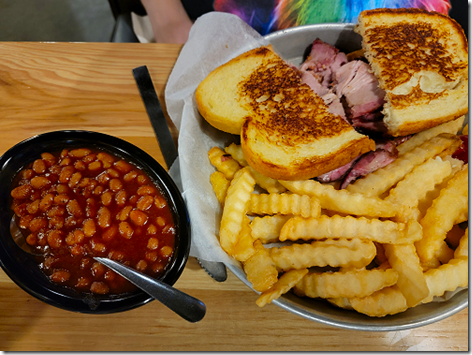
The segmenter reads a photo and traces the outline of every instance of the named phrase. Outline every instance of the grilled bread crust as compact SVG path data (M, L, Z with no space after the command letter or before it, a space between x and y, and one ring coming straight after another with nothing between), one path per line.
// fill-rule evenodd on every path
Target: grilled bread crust
M197 105L202 116L213 126L229 133L240 134L243 153L246 160L256 171L274 179L293 180L312 178L346 164L356 157L375 148L375 143L366 136L356 132L349 123L339 116L330 113L326 104L310 87L302 82L297 70L283 60L268 47L260 47L245 53L213 71L199 86L196 93Z
M457 118L468 112L468 43L462 28L457 22L443 14L417 9L376 9L364 11L360 14L355 30L363 39L362 44L366 57L379 81L380 86L386 93L386 102L384 106L384 121L390 134L394 136L402 136L419 132Z
M261 51L257 49L242 54L213 70L199 85L196 90L195 96L198 110L208 123L218 129L228 133L239 135L243 124L249 112L240 103L240 94L238 91L238 84L245 79L264 62L267 61L267 51Z
M272 56L269 60L252 73L247 79L239 83L240 96L245 99L241 103L253 113L244 122L241 133L241 146L246 160L254 169L267 176L283 180L296 180L312 178L346 164L361 154L374 149L375 145L369 138L356 132L349 123L339 116L330 113L322 98L314 93L310 87L302 82L298 72L277 56Z

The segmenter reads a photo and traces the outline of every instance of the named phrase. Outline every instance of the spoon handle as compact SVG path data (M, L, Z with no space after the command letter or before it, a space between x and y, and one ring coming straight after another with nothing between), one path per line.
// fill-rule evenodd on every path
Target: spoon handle
M122 264L107 258L97 257L93 258L116 272L145 292L185 319L190 322L198 322L203 318L206 312L206 307L203 302L179 290L160 281L154 279L133 269Z

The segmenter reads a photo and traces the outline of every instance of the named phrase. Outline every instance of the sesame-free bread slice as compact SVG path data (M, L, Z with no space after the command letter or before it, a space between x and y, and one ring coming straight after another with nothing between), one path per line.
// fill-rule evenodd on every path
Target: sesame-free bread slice
M242 81L246 79L250 74L265 62L269 60L268 56L275 56L276 54L264 47L245 52L213 70L199 85L196 90L195 96L198 110L207 122L216 128L225 132L239 135L241 130L242 125L249 113L247 109L242 105L238 85Z
M313 178L346 164L358 156L375 148L374 142L367 137L356 132L349 123L340 116L330 113L327 105L310 87L302 82L298 71L276 55L272 59L252 72L250 76L239 84L240 95L244 98L244 105L252 112L244 122L241 133L241 145L246 161L257 171L274 179L287 180L297 180Z
M274 179L293 180L313 178L346 164L358 156L375 148L375 143L370 138L355 131L351 125L340 116L331 114L327 105L310 87L302 82L298 70L275 53L271 47L261 47L249 51L233 59L211 72L197 88L196 97L199 112L214 127L229 133L240 134L242 150L247 163L257 171Z
M257 171L274 179L293 180L313 178L346 164L358 156L375 148L375 143L367 137L355 131L351 125L340 116L330 113L328 107L320 96L315 93L310 87L302 82L298 70L283 60L268 48L263 48L258 51L266 51L268 59L237 85L241 104L250 112L244 121L241 132L241 146L246 161Z
M388 129L388 133L394 136L402 136L419 132L460 117L468 112L468 44L462 27L454 20L444 14L417 9L375 9L361 12L354 30L362 36L362 45L366 57L379 81L379 85L386 93L384 108L384 121Z

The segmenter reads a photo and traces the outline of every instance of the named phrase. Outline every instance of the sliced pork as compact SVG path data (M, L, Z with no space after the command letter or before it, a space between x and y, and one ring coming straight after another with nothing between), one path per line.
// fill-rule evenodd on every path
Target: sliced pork
M383 134L387 133L387 128L383 120L383 115L380 107L377 111L366 114L365 115L353 118L350 118L350 124L357 130L367 134L372 133L379 134Z
M380 136L387 132L383 119L382 109L383 109L385 93L380 87L377 79L366 62L359 60L348 61L346 55L334 47L317 38L313 43L310 53L307 59L299 68L302 81L311 87L313 91L319 95L329 107L331 113L339 115L344 118L357 130L369 135ZM340 188L344 188L357 179L388 165L398 157L396 146L410 137L404 137L400 139L393 139L377 142L375 151L369 152L356 158L347 164L315 178L319 181L324 182L342 181Z
M355 163L359 158L356 158L347 164L331 171L327 173L321 175L316 178L318 181L326 183L336 181L342 179L350 170L354 165Z
M355 118L364 116L376 111L383 106L384 102L385 92L379 86L378 80L373 73L371 73L369 65L361 60L354 60L340 67L334 74L334 84L333 91L340 97L344 97L348 107L348 118Z
M343 179L339 188L346 188L351 183L359 178L364 176L388 165L394 161L398 156L397 146L411 138L411 134L410 136L398 137L393 139L380 141L376 143L376 149L357 158L345 165L332 171L317 177L317 180L324 182L330 182Z
M330 112L340 116L346 118L344 109L340 99L332 90L332 84L335 72L348 61L346 55L334 47L318 39L313 42L310 54L305 62L299 68L301 75L302 82L306 83L311 89L321 97L329 108Z
M385 133L386 128L379 110L383 107L385 93L379 87L377 78L371 73L369 65L361 60L354 60L348 63L347 56L336 48L317 38L313 43L309 56L302 64L299 69L303 82L310 86L314 92L320 96L328 106L331 113L339 115L344 118L355 128L361 131Z
M351 183L357 179L386 166L394 161L398 156L398 152L393 141L389 141L376 146L376 150L362 155L342 181L340 188L346 188Z
M330 91L326 94L322 96L321 96L325 103L326 104L328 105L330 113L341 116L346 120L346 116L343 105L340 99L337 95Z
M300 71L301 77L302 82L308 85L315 93L321 97L322 97L330 92L330 90L327 86L323 86L318 77L315 75L310 71L302 71L304 70Z
M310 53L307 59L300 67L300 71L307 71L317 78L317 79L323 86L328 87L330 86L333 80L333 74L343 65L348 62L345 54L341 52L336 48L328 44L317 38L313 43Z

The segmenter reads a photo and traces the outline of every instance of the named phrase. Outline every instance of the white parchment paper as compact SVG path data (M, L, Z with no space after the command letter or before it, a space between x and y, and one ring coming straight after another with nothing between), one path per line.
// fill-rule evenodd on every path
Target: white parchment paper
M178 149L179 157L170 169L171 176L178 181L189 211L192 233L192 241L190 255L210 261L222 261L226 263L235 263L220 247L217 236L222 211L213 191L209 178L214 169L208 158L208 150L214 146L224 147L238 137L216 130L203 119L197 110L194 95L197 86L212 70L247 50L267 44L265 40L251 27L235 15L215 12L206 14L198 18L191 30L188 41L184 46L169 78L165 92L167 111L179 131Z

